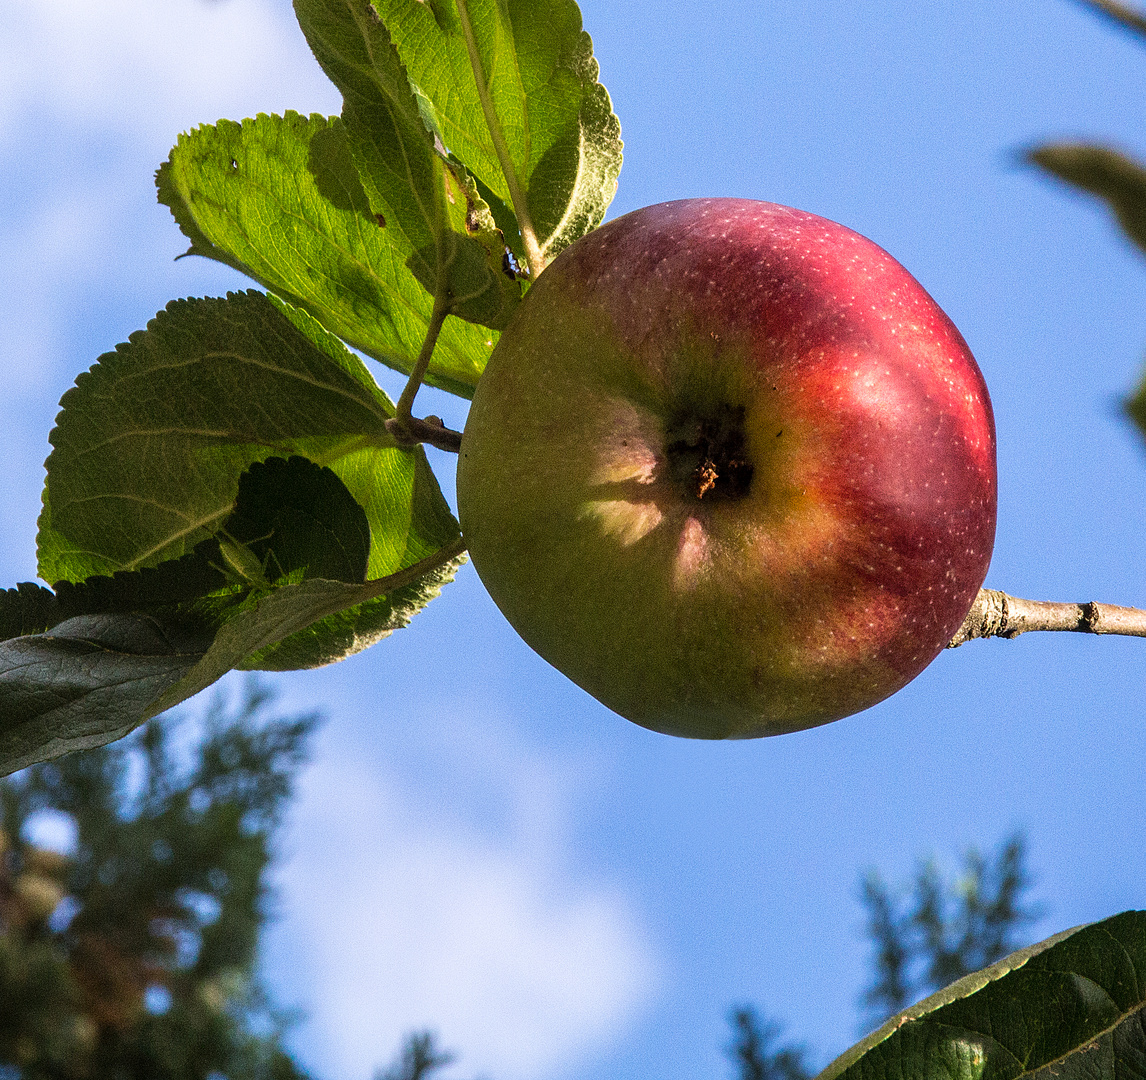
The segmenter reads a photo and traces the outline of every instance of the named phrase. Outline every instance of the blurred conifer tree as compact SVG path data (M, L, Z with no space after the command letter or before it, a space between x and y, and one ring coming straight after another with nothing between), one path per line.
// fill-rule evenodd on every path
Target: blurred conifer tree
M963 873L957 880L945 884L933 859L919 866L907 902L898 904L876 871L868 872L861 885L861 897L868 914L867 933L876 950L873 964L876 976L861 1001L873 1026L922 997L995 962L1021 946L1019 930L1038 918L1040 911L1023 900L1032 882L1025 865L1026 847L1022 834L1015 834L1000 844L992 859L986 859L974 848L965 855Z
M217 696L199 724L164 715L124 741L41 764L0 783L0 1077L29 1080L301 1080L304 1076L280 1044L284 1019L272 1009L254 974L258 937L266 912L265 873L273 855L275 834L317 716L269 717L269 692L252 680L234 709ZM75 839L66 855L37 843L37 827L50 820L67 825Z
M1032 883L1026 864L1026 842L1018 832L1001 843L991 859L972 848L965 856L962 876L945 882L934 859L921 863L909 888L891 892L877 871L870 871L861 882L861 899L867 913L866 933L873 946L873 981L861 999L869 1029L929 993L973 971L979 970L1022 946L1020 929L1038 918L1040 912L1024 898ZM747 1007L730 1014L734 1038L727 1052L735 1067L736 1080L810 1080L815 1072L806 1064L806 1049L798 1045L777 1045L781 1028Z
M437 1045L435 1035L429 1030L408 1035L399 1053L397 1060L386 1070L376 1072L374 1080L428 1080L439 1070L452 1063L456 1057L453 1053L441 1050Z
M126 740L43 764L0 782L0 1080L307 1080L281 1043L286 1019L273 1009L255 974L258 938L266 916L266 874L287 800L318 716L269 717L270 693L253 680L233 709L218 695L199 723L162 716ZM1024 839L1016 833L988 859L971 849L959 880L946 883L933 860L921 864L910 887L893 894L874 870L861 881L875 975L861 1002L876 1023L933 990L1018 948L1018 931L1038 915L1023 899L1030 886ZM745 1006L729 1015L734 1037L727 1049L738 1080L811 1080L805 1047L780 1043L781 1028ZM375 1080L429 1080L454 1060L428 1031L408 1035L393 1064L375 1074ZM37 824L64 822L74 837L67 854L39 842Z

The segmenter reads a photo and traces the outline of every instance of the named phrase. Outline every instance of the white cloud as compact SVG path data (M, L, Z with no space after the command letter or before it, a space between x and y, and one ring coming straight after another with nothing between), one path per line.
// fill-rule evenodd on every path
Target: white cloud
M288 108L338 110L339 97L315 65L287 2L271 0L0 0L0 136L24 116L37 115L98 130L133 132L166 137L194 124L240 113Z
M115 303L169 259L184 246L167 214L155 207L151 175L181 131L226 115L237 119L262 111L339 111L341 100L312 57L286 0L0 0L0 166L7 191L0 213L0 325L4 325L3 368L9 394L33 387L57 357L64 325L76 317L74 296L88 285Z
M430 1027L440 1032L443 1044L462 1053L457 1075L489 1075L501 1080L551 1080L573 1068L581 1057L609 1044L656 991L658 965L633 913L619 891L576 877L562 838L572 808L567 785L553 784L554 769L507 746L504 733L487 729L476 757L458 744L459 760L469 760L469 792L443 806L422 795L407 795L351 758L344 746L307 772L297 805L293 853L280 878L279 909L283 917L272 930L269 969L281 999L300 1005L311 1018L300 1031L300 1043L319 1074L363 1080L391 1057L405 1032ZM480 780L497 806L480 821L466 822Z

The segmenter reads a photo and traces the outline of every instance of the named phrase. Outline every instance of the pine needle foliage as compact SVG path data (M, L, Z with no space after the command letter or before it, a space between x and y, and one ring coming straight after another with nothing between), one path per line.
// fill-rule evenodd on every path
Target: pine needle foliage
M385 1069L375 1073L374 1080L428 1080L441 1069L454 1062L455 1056L452 1052L441 1050L437 1045L435 1034L429 1031L413 1032L407 1036L395 1062Z
M922 860L909 887L892 891L877 871L871 870L861 879L860 898L867 913L865 933L872 946L872 982L861 999L869 1029L923 996L988 965L1022 946L1021 928L1040 917L1041 909L1025 900L1033 880L1026 866L1027 842L1020 832L1006 838L989 858L972 848L965 853L962 872L955 880L945 879L934 859ZM802 1045L777 1045L782 1028L748 1006L729 1014L734 1037L726 1051L734 1066L736 1080L810 1080L815 1071L807 1064L807 1050Z
M0 782L0 1058L4 1080L302 1080L304 1075L281 1046L284 1019L271 1008L255 976L256 950L267 902L266 874L282 814L318 716L272 717L270 693L251 681L234 708L218 695L198 724L168 715L146 724L135 736L104 748L69 755ZM75 840L66 857L29 840L46 814L71 823Z
M1038 919L1041 911L1024 899L1033 881L1026 867L1026 841L1018 832L1002 842L990 859L971 848L965 855L962 875L955 881L946 882L933 858L920 864L907 897L898 901L876 871L869 872L861 883L861 899L867 913L867 934L874 947L873 963L875 978L861 1000L874 1024L906 1007L913 1001L1003 957L1021 946L1020 929Z
M763 1019L752 1007L743 1007L733 1011L730 1016L734 1037L726 1052L736 1067L738 1080L811 1080L813 1073L805 1060L806 1049L797 1045L775 1046L782 1030L779 1024Z

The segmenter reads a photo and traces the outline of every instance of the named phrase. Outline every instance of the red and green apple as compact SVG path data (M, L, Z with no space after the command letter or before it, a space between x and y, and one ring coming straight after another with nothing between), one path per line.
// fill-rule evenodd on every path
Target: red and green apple
M476 570L508 621L538 653L611 709L647 728L687 737L732 738L770 735L821 725L875 705L921 673L959 627L985 577L997 520L994 420L984 379L963 337L921 285L879 246L837 223L780 205L735 199L696 199L655 205L615 219L567 248L536 282L500 339L477 388L461 443L457 480L460 521Z

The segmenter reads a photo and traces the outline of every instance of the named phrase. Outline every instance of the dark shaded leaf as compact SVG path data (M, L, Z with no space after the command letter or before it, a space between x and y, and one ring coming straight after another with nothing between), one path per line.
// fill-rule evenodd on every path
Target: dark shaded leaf
M73 750L98 747L123 736L149 716L149 704L193 668L210 646L213 632L197 624L164 624L151 616L123 614L83 616L66 620L45 633L11 639L0 643L0 774L4 774Z
M826 1068L817 1080L875 1080L940 1076L954 1080L1008 1080L1023 1076L1056 1077L1065 1080L1140 1080L1146 1060L1146 912L1133 911L1053 937L966 977L897 1015Z
M59 619L94 614L151 614L161 618L179 611L189 614L189 605L225 591L238 592L238 588L228 590L229 579L225 569L226 564L216 539L210 538L197 545L194 551L180 558L138 571L123 571L111 576L95 575L79 583L60 581L55 586ZM226 607L222 602L203 606L200 610L208 622L212 621L207 613L216 612L221 619Z
M255 464L241 477L235 507L222 532L225 542L240 545L248 551L265 579L269 571L276 581L298 575L354 583L365 581L370 545L370 529L365 513L333 471L296 456L289 459L273 458Z
M0 641L41 632L60 622L62 618L55 595L49 590L35 584L26 582L0 592Z

